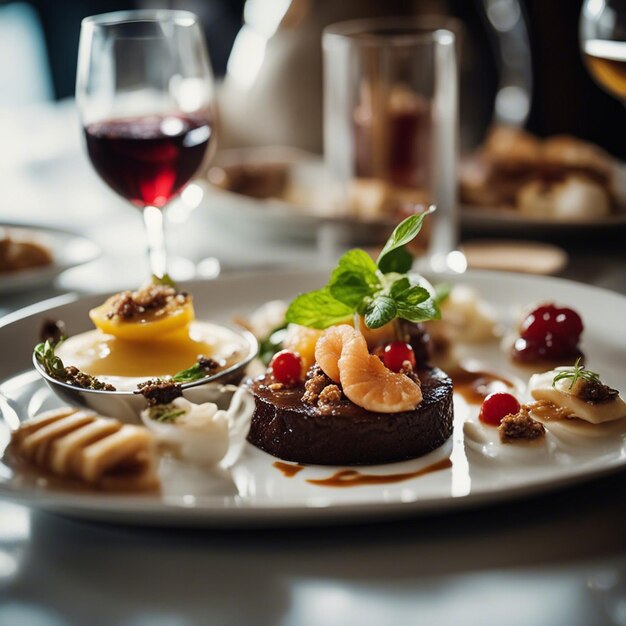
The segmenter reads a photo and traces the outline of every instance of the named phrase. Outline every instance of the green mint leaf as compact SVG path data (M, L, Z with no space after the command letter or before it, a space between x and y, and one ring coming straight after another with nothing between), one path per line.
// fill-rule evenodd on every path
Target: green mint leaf
M404 245L386 254L383 258L379 259L378 268L384 275L392 272L402 273L406 273L411 270L413 263L413 256L408 251Z
M378 283L378 279L376 275L377 267L372 258L363 250L357 248L348 251L339 259L337 267L331 276L330 285L333 281L333 277L336 273L348 270L362 274L367 277L370 277L374 284Z
M373 329L380 328L395 318L397 313L396 305L392 297L384 295L378 295L369 302L365 308L364 317L365 323L368 328Z
M389 290L389 294L395 301L400 295L411 287L410 281L408 277L400 277L394 281Z
M367 253L359 249L353 249L344 254L339 261L336 269L332 272L328 288L333 297L355 310L359 308L364 299L369 296L373 296L381 287L375 263Z
M411 286L401 291L394 296L397 306L410 307L414 307L426 301L431 297L429 292L425 288L418 286Z
M293 323L313 328L321 329L350 320L354 312L353 308L341 302L333 297L328 288L303 294L297 297L290 305L286 313L286 323Z
M367 282L362 274L350 271L345 271L333 277L334 281L328 287L330 293L332 297L354 310L360 306L365 297L372 296L375 291Z
M414 239L420 231L425 217L434 211L434 207L430 207L425 212L411 215L405 219L396 227L387 241L377 260L377 266L381 269L381 263L385 267L385 257L397 249L405 245Z
M439 308L434 300L430 298L418 305L401 302L397 303L397 316L399 317L415 323L427 321L435 319L436 320L441 319L441 314Z

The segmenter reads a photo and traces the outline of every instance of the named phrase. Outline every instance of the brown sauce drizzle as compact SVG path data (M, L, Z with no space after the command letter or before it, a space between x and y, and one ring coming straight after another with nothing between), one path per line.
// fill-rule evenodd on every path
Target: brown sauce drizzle
M290 478L294 476L298 473L304 469L304 466L296 464L292 464L279 461L273 462L273 467L279 470L285 477Z
M452 374L452 378L455 392L460 394L468 404L482 404L487 395L494 392L509 391L515 388L513 382L506 378L492 373L481 371L473 371L460 369Z
M347 470L340 470L329 477L324 479L308 479L307 482L316 485L328 487L337 487L341 488L375 484L385 484L401 482L413 478L452 467L451 459L447 458L414 472L384 475L365 474L353 469Z

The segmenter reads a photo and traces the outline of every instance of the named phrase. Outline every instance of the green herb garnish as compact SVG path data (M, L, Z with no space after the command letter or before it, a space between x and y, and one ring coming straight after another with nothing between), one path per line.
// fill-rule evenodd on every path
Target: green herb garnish
M601 383L599 375L596 373L586 369L584 366L580 364L581 358L580 356L576 361L573 367L564 369L558 372L553 379L552 386L555 388L557 382L566 379L572 379L568 388L570 391L577 381L581 379L591 383L597 384Z
M219 363L212 359L202 356L200 356L195 364L188 368L174 374L170 380L176 383L186 383L200 380L213 373L219 368Z
M411 270L413 259L405 247L420 231L424 219L433 209L422 213L409 216L395 228L375 263L364 250L353 249L343 255L331 275L329 283L322 289L300 295L290 305L286 314L286 322L321 329L337 324L350 321L356 313L363 316L367 327L373 329L379 328L396 318L402 318L412 322L419 322L441 318L437 301L426 288L416 284L406 273Z
M185 410L176 408L171 405L159 405L150 409L150 418L156 421L161 422L170 422L181 416L185 413Z
M47 374L53 378L64 381L66 377L66 372L65 367L61 359L55 353L55 349L62 341L55 343L49 340L45 340L47 341L37 344L34 349L34 352L37 362L43 367Z
M202 379L207 376L207 372L201 368L199 364L197 363L191 367L176 373L171 378L172 381L178 383L184 383L191 382Z
M167 273L160 277L155 274L151 275L151 281L153 285L157 285L168 286L178 291L178 288L174 280Z
M61 340L56 343L47 340L36 345L34 349L34 353L37 361L51 378L79 388L97 390L116 391L115 387L79 370L73 366L65 366L60 358L55 353L55 349L63 341Z

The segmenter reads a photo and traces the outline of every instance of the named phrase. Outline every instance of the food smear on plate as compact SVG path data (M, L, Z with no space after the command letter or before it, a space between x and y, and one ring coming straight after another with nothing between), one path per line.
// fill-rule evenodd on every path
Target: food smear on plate
M36 268L40 268L48 266L53 263L53 257L51 251L44 245L36 241L17 234L8 229L0 227L0 275L15 272Z
M196 320L191 295L180 291L172 285L153 281L135 292L127 291L113 296L100 306L90 310L90 317L97 329L73 336L55 346L48 363L55 357L87 377L86 382L96 379L104 385L114 386L118 390L133 390L141 382L151 378L173 377L178 382L191 382L227 369L246 357L251 348L242 336L229 328L214 323ZM78 374L73 371L64 377L69 384L89 388L100 388L87 384L82 384ZM44 346L38 350L49 353L52 345ZM57 367L56 378L63 379L63 372Z
M115 419L102 416L90 411L69 407L64 407L43 413L22 423L12 435L10 447L18 461L37 468L50 474L106 491L150 491L158 488L159 482L156 472L156 448L154 438L146 428L122 423Z
M283 460L322 465L351 465L385 463L419 457L442 445L453 431L452 381L444 372L429 365L422 322L440 317L435 291L423 278L410 272L412 258L405 247L419 232L425 214L416 214L406 219L395 229L376 262L362 250L351 250L342 257L325 288L297 296L286 311L287 333L285 344L289 347L275 354L267 371L249 384L256 403L248 440L256 446Z

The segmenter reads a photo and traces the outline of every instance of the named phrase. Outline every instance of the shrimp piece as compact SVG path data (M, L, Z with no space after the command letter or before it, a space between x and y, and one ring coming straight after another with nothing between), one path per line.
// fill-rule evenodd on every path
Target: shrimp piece
M356 336L360 337L365 350L367 353L367 346L364 338L349 325L343 324L327 328L317 342L315 349L315 359L318 364L324 373L336 383L340 383L340 378L338 362L342 354L344 344Z

